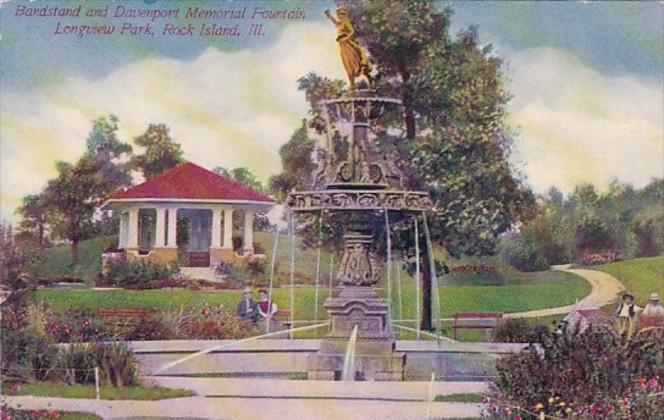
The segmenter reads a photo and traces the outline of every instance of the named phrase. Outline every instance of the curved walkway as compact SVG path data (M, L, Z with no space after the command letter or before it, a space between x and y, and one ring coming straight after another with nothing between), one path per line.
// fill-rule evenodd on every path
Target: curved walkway
M609 304L615 300L625 288L619 280L612 276L604 272L586 269L571 269L569 265L560 265L552 267L556 270L572 273L580 276L590 283L591 287L591 293L581 300L574 304L560 307L529 311L505 314L505 318L518 318L541 317L566 314L577 308L596 308Z

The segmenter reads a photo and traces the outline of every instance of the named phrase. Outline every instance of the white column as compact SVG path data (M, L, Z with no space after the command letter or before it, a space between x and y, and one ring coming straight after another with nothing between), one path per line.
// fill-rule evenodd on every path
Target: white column
M156 215L155 238L155 248L161 248L165 247L165 214L166 208L156 208Z
M127 244L127 218L125 212L120 212L119 229L118 248L126 248Z
M253 253L253 230L254 212L250 210L245 210L244 215L244 238L243 245L245 252Z
M233 209L224 209L224 220L223 243L223 249L233 249L232 239L233 227Z
M128 212L129 213L128 222L128 229L127 248L138 248L138 218L139 208L130 208Z
M177 208L168 208L168 242L166 245L167 248L177 248Z
M221 212L219 208L213 208L212 213L211 244L211 248L221 248Z

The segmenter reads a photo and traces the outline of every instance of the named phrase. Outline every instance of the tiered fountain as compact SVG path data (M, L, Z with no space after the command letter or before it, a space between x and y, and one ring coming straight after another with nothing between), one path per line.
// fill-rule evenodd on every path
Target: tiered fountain
M399 111L401 103L398 99L377 96L370 88L370 77L367 84L368 89L355 89L355 81L361 74L368 75L367 69L362 62L364 55L355 41L338 36L343 60L351 82L351 90L343 97L322 101L328 125L328 139L334 133L348 141L348 147L333 147L330 140L313 176L312 191L291 192L286 205L295 213L325 214L334 221L334 216L342 216L344 221L344 251L337 276L342 289L338 297L328 298L324 305L331 321L331 330L323 339L319 351L308 358L308 379L341 380L347 346L354 345L354 372L350 372L351 378L367 380L403 380L406 360L405 354L395 352L395 337L391 325L389 303L378 296L374 288L379 279L374 256L374 241L379 225L385 230L386 211L390 220L397 220L414 213L421 213L432 208L428 193L404 190L402 176L394 161L378 151L383 141L373 128L389 110ZM354 54L358 61L350 64L344 57L344 48L348 49L346 56ZM332 18L340 32L340 25L351 25ZM356 336L356 342L349 343L351 335ZM352 333L357 325L356 335Z

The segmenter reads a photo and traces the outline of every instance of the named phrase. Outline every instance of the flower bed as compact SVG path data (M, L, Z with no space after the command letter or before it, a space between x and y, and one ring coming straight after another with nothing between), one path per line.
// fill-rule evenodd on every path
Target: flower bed
M541 416L552 416L556 418L576 417L590 419L646 419L655 418L664 411L664 397L662 393L662 378L664 374L664 330L643 330L632 340L628 340L608 326L593 326L584 332L572 331L563 326L562 331L546 334L539 347L533 347L519 354L511 355L499 360L496 365L499 377L495 385L495 391L487 400L487 418L537 418Z
M581 262L582 265L594 265L608 263L618 261L623 259L621 255L614 251L608 251L603 253L591 254L587 254L582 257Z

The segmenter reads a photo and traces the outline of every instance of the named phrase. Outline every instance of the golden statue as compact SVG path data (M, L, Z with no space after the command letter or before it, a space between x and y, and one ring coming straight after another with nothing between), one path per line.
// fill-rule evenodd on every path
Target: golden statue
M333 16L329 10L325 10L325 15L334 23L337 33L336 39L339 44L339 48L342 62L348 77L351 89L355 89L355 80L363 74L366 78L370 89L372 85L371 70L371 63L367 54L354 38L355 31L348 17L348 10L344 7L339 7L336 11L337 17Z

